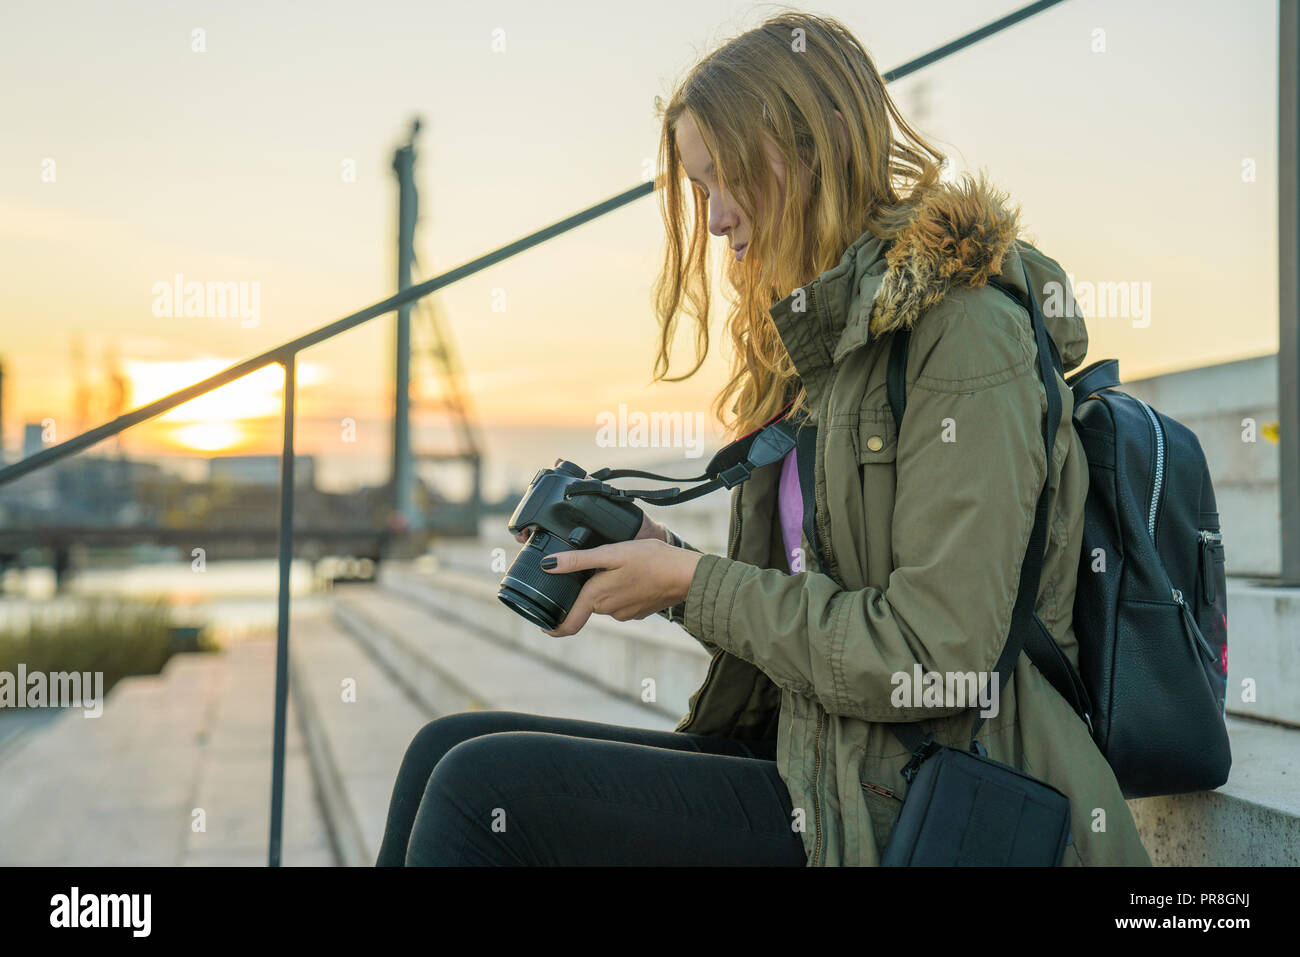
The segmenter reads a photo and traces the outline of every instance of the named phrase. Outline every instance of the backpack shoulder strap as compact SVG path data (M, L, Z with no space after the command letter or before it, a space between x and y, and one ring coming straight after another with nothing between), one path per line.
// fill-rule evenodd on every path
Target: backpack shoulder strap
M903 328L893 332L887 371L887 395L896 427L896 433L900 430L906 403L905 374L910 333L909 329Z
M1011 290L999 284L993 284L1029 313L1039 355L1038 372L1048 398L1048 413L1041 425L1048 473L1038 500L1034 523L1022 564L1019 586L1007 642L996 666L997 678L1002 686L1009 681L1019 654L1023 649L1091 728L1087 698L1081 680L1033 610L1046 546L1047 498L1055 424L1059 420L1061 409L1059 393L1052 385L1051 372L1060 373L1062 368L1058 350L1047 331L1026 271L1026 287L1030 290L1027 305ZM906 405L905 372L910 333L904 329L894 333L887 372L887 396L901 441L901 424ZM915 722L891 725L894 735L919 758L929 739ZM977 716L971 731L972 748L983 719Z
M906 403L905 375L910 337L910 328L900 328L892 334L887 373L887 395L895 423L896 431L900 430ZM1090 366L1081 376L1096 369L1096 373L1092 378L1099 381L1113 376L1113 381L1106 381L1107 385L1118 384L1117 366L1112 359ZM1010 287L991 279L988 284L999 290L1028 313L1031 309ZM1057 346L1051 336L1046 335L1055 370L1063 376L1063 366ZM1099 387L1090 380L1089 385ZM1105 365L1105 370L1098 368Z
M1093 363L1069 377L1067 382L1074 394L1076 406L1091 394L1105 389L1118 387L1120 383L1117 359L1104 359Z

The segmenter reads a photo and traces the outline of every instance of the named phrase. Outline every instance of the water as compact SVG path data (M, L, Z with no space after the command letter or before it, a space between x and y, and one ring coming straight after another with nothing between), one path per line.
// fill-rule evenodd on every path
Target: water
M207 563L204 571L195 571L189 559L170 562L153 562L81 569L71 578L65 595L53 596L53 570L46 568L29 568L22 572L13 569L6 575L4 596L0 598L0 629L20 629L36 614L73 617L83 598L94 595L142 599L164 598L172 607L174 624L208 626L211 636L222 644L275 629L277 617L278 563L275 559ZM323 610L328 596L327 588L315 577L311 562L296 559L290 569L291 612L297 614Z
M4 573L0 595L0 628L22 627L36 610L73 616L81 597L94 594L147 599L163 598L171 605L177 625L206 625L217 641L228 642L258 632L273 631L276 626L278 567L276 559L210 562L199 572L179 550L136 548L114 560L100 554L102 565L75 571L65 596L56 596L52 568L9 569ZM492 426L482 429L484 448L483 494L488 501L521 492L538 468L550 468L557 458L569 458L591 471L603 467L644 469L681 477L699 475L721 441L714 432L702 437L702 454L691 457L684 448L599 445L595 427ZM725 490L677 507L641 506L697 548L720 553L725 547L729 501ZM318 483L338 490L383 480L389 466L384 456L319 457L316 472ZM310 562L294 561L291 574L292 612L323 610L328 600L327 585L315 578ZM504 530L508 515L486 516L479 540L454 543L461 551L504 546L512 558L518 547ZM427 475L448 498L458 501L468 493L466 470L450 466L430 469ZM140 457L157 461L197 482L205 478L207 462L201 457ZM662 487L662 483L622 478L613 483L625 487Z

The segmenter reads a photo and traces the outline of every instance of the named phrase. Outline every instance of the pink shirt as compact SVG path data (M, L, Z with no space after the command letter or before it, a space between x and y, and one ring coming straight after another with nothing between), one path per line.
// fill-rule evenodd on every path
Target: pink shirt
M807 570L807 563L803 556L795 553L802 545L803 504L796 455L798 449L792 449L784 458L778 487L778 510L783 536L787 566L793 574Z

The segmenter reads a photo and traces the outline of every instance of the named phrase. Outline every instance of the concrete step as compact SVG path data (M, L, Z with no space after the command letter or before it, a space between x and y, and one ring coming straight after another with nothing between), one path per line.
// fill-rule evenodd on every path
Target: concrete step
M1233 762L1228 781L1218 790L1128 801L1147 851L1156 865L1267 866L1300 866L1300 729L1228 716L1228 725Z
M266 639L243 642L218 653L177 655L170 659L160 675L125 678L107 696L100 717L85 718L81 709L67 709L6 751L0 769L0 864L65 866L182 865L266 865L269 834L274 643ZM335 860L315 794L291 702L287 732L283 864L331 865Z
M656 728L671 728L676 721L634 702L617 698L590 682L561 671L514 648L494 642L454 620L438 616L402 596L371 585L348 585L334 589L332 618L294 619L292 632L291 683L293 698L303 714L307 750L340 860L350 866L373 866L381 843L394 782L407 746L421 727L437 715L469 710L516 710Z
M329 617L317 616L294 619L291 633L294 651L290 663L292 697L303 713L306 748L340 862L346 866L373 866L381 843L391 793L407 744L434 714L412 700L368 649Z
M456 616L440 613L435 606L417 601L406 592L360 584L336 589L335 617L415 699L439 714L471 710L513 710L632 726L672 730L680 716L643 704L629 693L617 694L570 669L557 668L543 657L526 653L521 647L493 639L491 629ZM498 603L497 615L514 615ZM551 642L569 641L542 635Z
M592 616L580 632L570 638L553 638L503 604L497 596L503 572L494 570L480 549L484 561L471 565L474 553L461 553L462 562L441 561L436 565L384 563L378 581L383 588L414 603L438 620L455 622L497 644L507 646L602 689L611 695L645 705L675 723L689 710L689 698L703 680L710 658L700 644L680 627L655 614L636 621L617 622L605 616Z

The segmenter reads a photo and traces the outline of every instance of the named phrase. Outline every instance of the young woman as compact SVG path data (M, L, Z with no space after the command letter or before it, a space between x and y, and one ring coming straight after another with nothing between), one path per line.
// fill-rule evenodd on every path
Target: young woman
M987 283L993 276L1024 297L1027 270L1066 371L1080 365L1088 337L1077 309L1050 308L1070 293L1061 267L1020 238L1017 214L984 179L942 180L943 156L907 125L863 46L835 20L787 12L726 43L694 67L662 109L661 196L669 243L657 294L662 331L655 377L667 378L670 343L683 310L695 318L697 363L682 379L698 370L709 348L708 233L726 240L733 370L714 407L736 437L761 427L792 403L816 425L815 512L806 525L794 453L734 488L727 555L700 554L648 518L636 540L558 554L552 573L595 568L567 619L548 635L572 636L596 613L623 621L659 613L679 623L713 655L707 675L675 732L658 732L515 713L457 713L431 722L413 740L397 777L379 864L877 864L907 791L901 772L909 756L888 726L917 720L943 744L964 746L973 712L954 703L899 695L900 682L920 673L989 675L1003 647L1040 489L1049 480L1050 523L1036 612L1077 666L1072 614L1088 478L1083 449L1071 425L1072 393L1056 375L1063 406L1050 462L1043 461L1042 420L1047 404L1027 312ZM991 758L1023 769L1070 797L1072 838L1064 864L1150 864L1113 774L1074 711L1023 655L979 737ZM896 430L885 390L891 333L910 328L905 427Z

